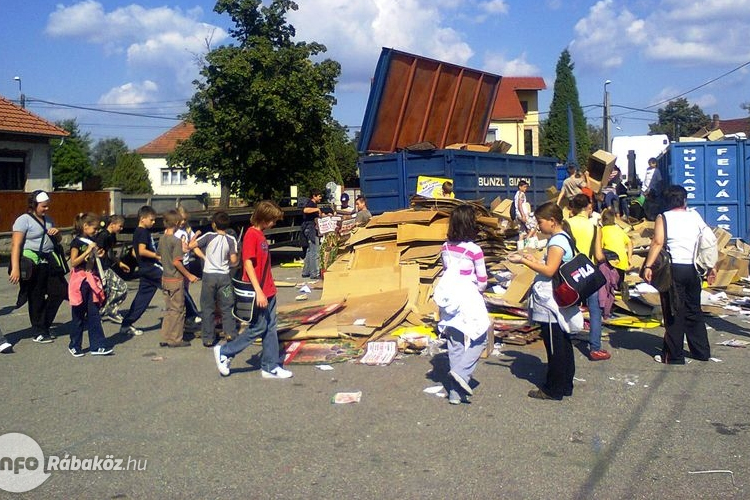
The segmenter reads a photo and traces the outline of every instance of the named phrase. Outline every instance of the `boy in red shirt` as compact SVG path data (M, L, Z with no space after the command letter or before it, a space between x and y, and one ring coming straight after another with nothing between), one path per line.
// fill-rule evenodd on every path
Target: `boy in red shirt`
M249 346L260 335L262 339L261 374L262 378L275 379L291 378L294 373L282 367L277 333L276 314L276 288L272 277L269 247L263 231L272 228L283 216L281 209L272 201L261 201L256 205L251 218L251 226L244 235L242 249L243 281L251 283L256 293L254 318L248 327L233 340L227 344L214 346L214 357L219 372L223 377L230 374L229 366L232 358Z

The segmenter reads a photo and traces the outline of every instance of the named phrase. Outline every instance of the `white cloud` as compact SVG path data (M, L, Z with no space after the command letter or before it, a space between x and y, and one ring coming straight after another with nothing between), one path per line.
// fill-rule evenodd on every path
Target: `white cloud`
M434 58L465 66L474 53L462 34L452 28L442 14L450 14L451 10L460 7L462 3L449 0L434 1L428 0L361 0L354 2L347 0L308 0L299 3L299 10L288 14L288 21L296 27L298 39L323 43L329 49L326 56L336 60L343 66L338 91L367 90L382 46Z
M503 0L491 0L487 1L481 2L480 1L479 8L484 11L491 14L504 14L508 13L509 9L508 4Z
M154 101L159 89L157 84L149 79L140 83L128 83L112 89L99 99L99 104L106 105L137 105Z
M152 9L133 4L107 12L102 4L94 0L85 0L69 6L60 5L49 16L45 32L54 37L81 39L101 46L110 57L125 57L130 71L137 77L150 78L159 82L159 88L169 89L185 96L193 92L192 82L198 75L198 68L195 62L196 56L206 52L206 40L211 39L214 45L220 43L228 37L226 31L198 20L204 15L202 9L196 7L185 12L178 8L159 7ZM103 98L122 92L122 87L117 87L108 92ZM146 87L140 84L141 91Z
M647 39L644 20L638 18L626 8L620 9L613 0L601 0L590 8L588 16L578 21L575 26L576 37L570 47L575 56L575 60L581 64L604 69L618 67L623 64L626 54L632 47L644 44Z
M540 69L526 60L526 53L522 53L519 57L510 60L506 59L504 55L495 53L487 53L484 57L484 63L483 67L486 71L504 76L539 76Z
M575 25L576 37L571 45L576 61L588 66L603 69L622 66L627 58L636 55L658 62L673 62L685 65L718 65L745 62L750 59L750 47L747 43L747 33L750 28L750 0L663 0L648 5L642 16L638 17L627 8L623 0L600 0L589 11L588 15Z

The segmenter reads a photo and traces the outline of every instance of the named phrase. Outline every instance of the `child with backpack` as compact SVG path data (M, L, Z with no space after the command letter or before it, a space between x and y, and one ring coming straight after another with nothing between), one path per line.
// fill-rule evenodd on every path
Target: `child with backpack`
M469 205L459 205L451 213L447 235L448 239L442 247L442 262L445 270L433 297L440 310L440 320L437 328L447 339L447 345L450 368L449 373L450 377L446 387L449 391L448 398L449 403L455 405L468 401L468 396L474 394L470 382L480 356L487 344L487 331L490 325L488 314L481 293L487 287L487 276L483 251L474 241L477 236L476 218L473 208Z
M262 337L261 376L265 379L284 379L293 377L292 372L283 368L280 355L276 321L276 289L271 271L269 246L263 231L272 228L278 220L282 219L283 213L277 205L270 201L261 201L255 207L251 217L251 226L246 232L243 240L242 257L243 274L242 281L251 283L256 293L255 311L252 321L242 333L227 344L214 346L214 356L218 371L223 376L230 375L230 361L248 346L258 337Z
M234 296L231 279L231 270L238 264L238 245L235 237L227 234L230 224L230 217L226 212L218 211L212 217L212 231L191 240L188 248L193 249L200 249L205 256L200 301L202 318L201 325L203 346L212 348L216 342L216 336L214 326L214 312L217 302L221 311L223 329L226 336L232 338L236 337L236 321L233 317L231 311L234 301Z
M87 327L89 334L90 354L95 355L109 355L113 353L113 349L107 345L103 330L99 308L104 304L105 298L101 280L101 263L97 262L99 250L93 239L99 226L99 218L95 213L79 213L75 220L74 237L70 246L70 263L71 271L68 291L72 312L72 330L70 334L69 351L76 358L84 356L82 346L83 330Z
M108 218L106 227L96 235L95 242L102 254L101 261L104 273L101 277L106 294L106 302L100 311L101 318L116 323L122 323L123 319L119 312L119 308L126 298L128 289L125 280L119 276L117 270L121 270L126 273L130 273L130 267L114 255L114 248L117 243L117 236L122 230L124 223L124 217L120 215L113 215Z

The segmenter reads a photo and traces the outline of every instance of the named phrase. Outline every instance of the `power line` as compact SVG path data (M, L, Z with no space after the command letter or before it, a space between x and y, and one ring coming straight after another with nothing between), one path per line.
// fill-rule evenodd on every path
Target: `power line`
M28 98L26 102L40 102L51 105L66 108L78 109L96 112L113 114L138 117L143 118L162 119L164 120L181 121L181 118L145 114L139 113L120 111L108 110L97 108L54 102L36 98Z
M669 102L673 100L686 95L694 91L704 87L749 65L750 65L750 61L749 61L715 78L708 81L689 90L677 95L657 103L650 105L645 108L652 108Z

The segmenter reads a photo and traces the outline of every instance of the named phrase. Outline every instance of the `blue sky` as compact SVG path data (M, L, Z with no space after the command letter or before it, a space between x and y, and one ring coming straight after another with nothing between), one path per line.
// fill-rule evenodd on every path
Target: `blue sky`
M507 76L543 76L549 89L540 93L541 111L546 111L551 100L557 59L566 46L571 52L582 105L589 122L601 125L604 81L611 80L612 136L646 134L660 102L690 91L685 97L709 114L717 113L724 119L748 116L739 106L750 99L750 0L600 0L298 0L299 10L288 15L299 39L322 42L329 48L326 55L342 63L334 117L344 125L361 126L371 78L381 47L385 46ZM93 140L118 136L135 149L172 127L194 90L192 82L198 75L197 60L207 47L230 43L227 33L231 19L213 13L214 0L143 0L132 2L117 0L3 0L0 28L0 95L17 101L19 94L18 75L30 110L52 121L74 117ZM149 115L153 118L102 113L44 103L39 101ZM632 112L624 107L648 110Z

